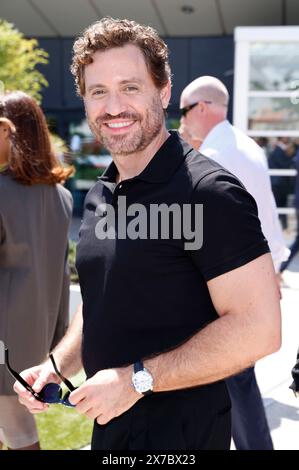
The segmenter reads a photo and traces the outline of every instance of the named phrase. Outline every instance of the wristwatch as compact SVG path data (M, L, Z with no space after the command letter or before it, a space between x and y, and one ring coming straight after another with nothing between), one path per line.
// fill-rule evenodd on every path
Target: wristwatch
M134 368L132 376L132 383L135 389L139 394L148 395L152 393L153 393L153 377L150 372L146 369L141 361L139 361L134 364Z

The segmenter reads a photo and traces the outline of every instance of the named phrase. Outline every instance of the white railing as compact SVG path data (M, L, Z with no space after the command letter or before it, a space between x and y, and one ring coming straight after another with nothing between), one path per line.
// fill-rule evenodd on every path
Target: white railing
M269 175L272 176L296 176L297 174L297 170L295 169L269 169ZM278 214L294 214L295 212L295 208L287 207L278 207L277 210Z
M297 174L297 170L295 169L269 169L269 175L272 176L296 176Z

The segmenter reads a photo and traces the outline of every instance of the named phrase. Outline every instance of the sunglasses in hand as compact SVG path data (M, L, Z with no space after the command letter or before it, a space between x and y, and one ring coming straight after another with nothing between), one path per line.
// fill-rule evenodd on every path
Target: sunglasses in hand
M5 350L5 363L7 368L10 373L17 381L23 385L25 389L29 391L38 401L49 404L61 404L70 407L75 407L69 401L69 397L70 393L78 387L74 387L71 382L62 375L57 368L54 358L53 353L49 356L55 371L58 376L66 386L68 390L64 395L60 385L56 383L49 383L44 386L41 391L37 392L25 381L21 375L14 370L10 365L9 360L9 352L7 348Z

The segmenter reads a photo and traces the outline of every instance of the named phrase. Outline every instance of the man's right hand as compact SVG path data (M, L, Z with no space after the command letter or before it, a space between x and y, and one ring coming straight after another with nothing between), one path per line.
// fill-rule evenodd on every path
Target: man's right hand
M52 382L59 383L61 382L60 378L57 376L53 370L53 367L50 360L48 360L44 363L39 365L25 370L20 374L31 387L37 392L41 391L44 386L48 383ZM42 412L46 410L49 405L38 400L17 381L13 385L14 390L18 395L19 402L27 407L30 412L34 414Z

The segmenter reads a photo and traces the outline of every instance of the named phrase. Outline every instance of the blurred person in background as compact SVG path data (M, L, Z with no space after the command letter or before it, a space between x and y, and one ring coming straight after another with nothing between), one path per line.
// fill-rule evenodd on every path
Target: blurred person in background
M281 262L287 258L289 252L285 245L277 215L277 210L271 189L266 158L262 150L254 141L228 122L227 117L229 94L224 84L215 77L207 76L202 76L191 82L182 92L180 105L181 109L181 129L185 132L183 136L189 138L188 143L201 141L199 151L204 155L214 160L240 179L247 190L255 199L262 230L269 244L276 273L278 273ZM254 368L250 367L244 371L226 380L232 401L232 434L237 449L244 450L272 450L273 446L260 392L255 375Z
M276 145L269 155L269 169L292 169L295 165L294 157L296 153L296 147L289 137L282 137L277 139ZM294 188L294 180L292 176L282 176L276 175L271 177L271 184L277 207L286 207L288 202L288 195L293 194ZM279 217L283 230L288 228L287 214L280 214Z
M268 160L269 156L270 152L271 152L271 148L269 140L267 137L258 137L254 139L258 145L262 148Z
M68 324L69 276L67 264L68 232L72 211L72 199L70 194L61 184L72 174L72 169L63 168L56 157L51 146L50 136L43 112L34 99L21 91L5 94L0 100L0 338L9 350L11 363L16 370L23 370L33 363L42 361L64 334ZM5 444L9 449L28 450L39 450L39 440L34 418L24 406L20 404L12 388L14 380L7 372L5 366L0 364L0 448Z
M296 152L295 158L295 162L297 173L295 181L295 193L294 204L296 212L296 218L297 222L295 239L290 247L290 254L287 260L282 263L280 269L281 276L283 273L287 268L292 260L298 252L299 250L299 147L297 143L296 147L297 151Z
M202 141L201 139L193 138L191 133L189 131L188 127L184 124L181 122L179 127L178 132L183 139L187 142L195 149L199 149L202 143Z

